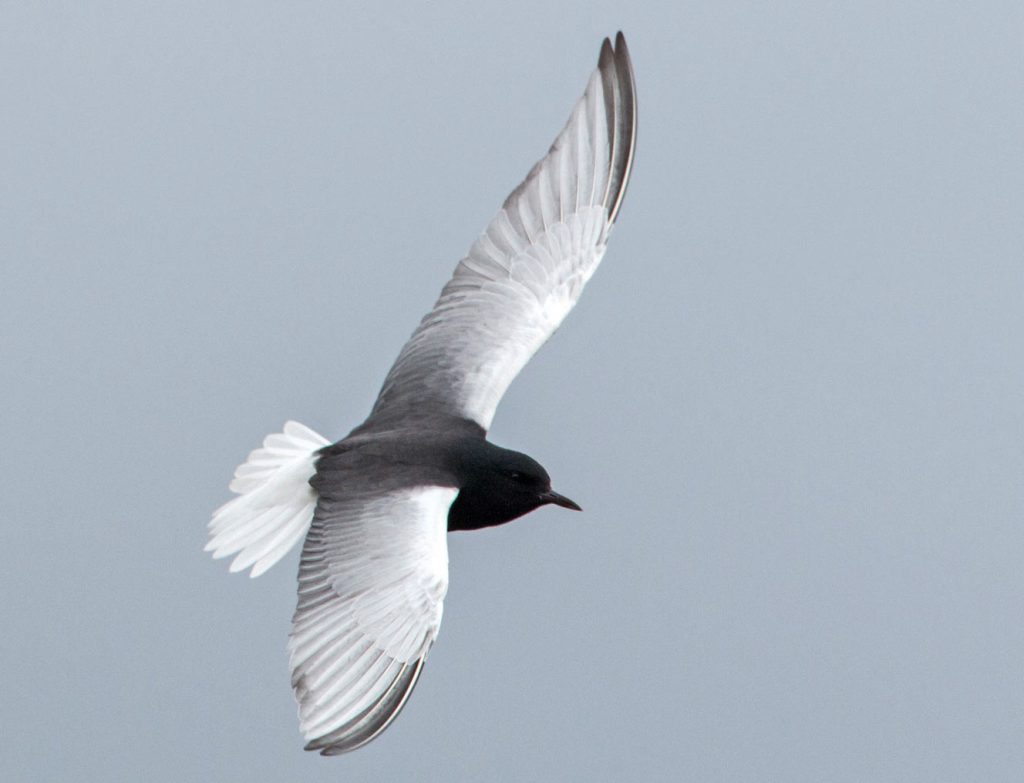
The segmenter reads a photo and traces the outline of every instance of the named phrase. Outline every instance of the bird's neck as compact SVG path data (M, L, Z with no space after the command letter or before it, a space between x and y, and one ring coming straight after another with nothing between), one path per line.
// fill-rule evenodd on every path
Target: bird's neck
M511 497L485 482L476 482L462 487L448 513L448 531L473 530L504 524L528 513L541 505L540 501L530 497Z

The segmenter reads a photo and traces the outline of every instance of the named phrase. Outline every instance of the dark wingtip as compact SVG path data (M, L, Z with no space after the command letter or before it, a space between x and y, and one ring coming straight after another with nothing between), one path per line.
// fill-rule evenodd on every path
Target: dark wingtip
M620 31L616 33L615 44L615 52L619 62L630 75L632 78L632 65L628 47L623 33Z
M346 724L324 735L306 743L303 750L318 751L324 756L337 756L356 750L374 739L388 727L401 711L412 692L417 682L426 658L426 653L413 664L404 665L383 697Z
M636 138L636 115L635 82L632 64L624 34L620 31L615 34L615 44L614 49L607 37L603 40L598 66L602 76L609 135L612 144L610 165L611 169L605 200L610 222L615 221L627 187L632 167Z
M615 53L610 39L606 37L603 40L600 51L598 63L598 67L603 71L611 67L614 61Z

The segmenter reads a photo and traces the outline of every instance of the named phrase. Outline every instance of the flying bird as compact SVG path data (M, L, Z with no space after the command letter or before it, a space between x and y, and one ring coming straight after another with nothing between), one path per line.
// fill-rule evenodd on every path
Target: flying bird
M368 418L336 444L291 420L238 467L229 488L238 496L213 513L206 549L216 558L235 555L229 570L262 574L304 537L298 577L298 602L288 643L292 680L306 749L332 756L353 750L376 738L397 716L415 686L440 625L448 581L447 531L478 529L506 523L548 503L580 511L578 504L554 491L547 471L533 458L492 444L485 439L498 403L512 380L569 313L601 260L630 176L636 137L634 70L621 32L613 44L606 38L587 87L547 154L530 171L457 266L432 310L424 317L391 368Z

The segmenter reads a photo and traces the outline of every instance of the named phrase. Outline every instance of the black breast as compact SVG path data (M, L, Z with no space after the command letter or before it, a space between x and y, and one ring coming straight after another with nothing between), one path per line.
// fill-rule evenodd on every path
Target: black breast
M448 531L463 530L472 530L499 525L513 520L530 512L543 504L535 494L517 492L505 482L493 481L477 481L462 487L448 514Z

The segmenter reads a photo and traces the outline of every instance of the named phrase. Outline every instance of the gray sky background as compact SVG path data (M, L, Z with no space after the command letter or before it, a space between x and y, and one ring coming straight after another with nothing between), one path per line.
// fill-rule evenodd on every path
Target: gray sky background
M0 11L0 188L1 512L0 779L54 781L622 780L917 782L1024 780L1024 226L1024 7L1019 3L559 3L510 4L6 3ZM472 240L559 130L595 63L602 36L625 30L637 67L640 131L636 170L607 256L574 314L513 385L493 425L492 439L536 456L585 513L546 509L504 528L451 538L451 584L441 636L408 709L378 741L350 756L329 760L301 751L284 647L295 596L295 553L255 582L204 555L205 525L237 462L290 417L336 439L364 418L392 360Z

